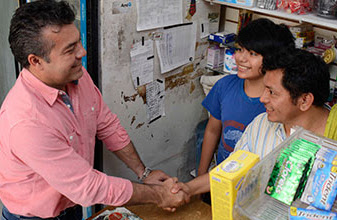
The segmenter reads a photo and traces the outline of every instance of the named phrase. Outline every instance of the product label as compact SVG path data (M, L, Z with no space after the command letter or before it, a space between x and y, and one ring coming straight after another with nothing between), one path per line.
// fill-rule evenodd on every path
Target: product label
M237 67L235 62L234 53L235 53L234 49L230 48L227 48L225 52L224 61L224 65L223 69L224 71L232 74L236 74L237 72Z
M301 198L301 201L311 205L318 208L325 210L330 211L334 202L336 197L337 179L336 167L329 163L324 162L316 159L311 173L308 180L308 183Z
M307 209L299 208L291 206L289 210L289 219L292 220L337 220L337 214L333 212L322 211L318 210Z

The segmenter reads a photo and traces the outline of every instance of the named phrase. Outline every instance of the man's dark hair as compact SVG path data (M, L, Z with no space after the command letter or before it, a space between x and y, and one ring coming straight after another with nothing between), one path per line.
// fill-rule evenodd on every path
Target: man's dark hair
M251 50L262 55L264 57L271 55L279 50L284 47L295 48L294 38L287 26L283 24L276 24L270 20L265 18L261 18L256 20L251 21L248 25L241 30L238 35L236 41L240 46L248 50Z
M63 1L47 0L41 0L24 4L16 10L11 20L9 38L8 38L11 50L17 61L24 67L29 67L28 56L30 53L44 58L49 63L49 56L50 52L53 47L53 43L47 39L44 39L41 34L43 29L48 26L60 26L73 23L75 19L75 14L74 12L67 2Z
M283 87L289 92L291 97L294 104L296 104L297 98L306 93L312 93L314 97L313 105L319 106L323 106L327 100L330 92L330 75L328 66L320 57L316 56L309 52L301 49L294 49L292 50L284 50L280 52L272 57L267 58L263 60L263 67L262 71L264 75L268 71L276 70L277 69L281 69L283 73L282 82Z

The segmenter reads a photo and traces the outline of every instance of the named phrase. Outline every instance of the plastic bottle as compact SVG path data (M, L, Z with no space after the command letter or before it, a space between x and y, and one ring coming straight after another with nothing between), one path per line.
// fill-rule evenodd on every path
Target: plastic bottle
M237 73L237 68L234 57L235 50L232 48L227 48L225 52L224 61L223 71L228 73L235 74Z

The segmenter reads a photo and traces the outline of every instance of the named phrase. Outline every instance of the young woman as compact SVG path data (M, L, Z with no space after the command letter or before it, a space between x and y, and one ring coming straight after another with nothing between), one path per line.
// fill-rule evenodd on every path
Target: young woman
M224 77L217 82L204 100L202 104L210 113L210 117L205 130L200 163L198 169L198 176L207 172L214 153L218 146L217 161L218 164L228 157L231 152L233 152L236 143L240 138L246 127L253 119L257 115L265 111L264 105L258 100L264 91L263 76L261 72L263 58L267 56L271 56L276 52L282 49L291 48L295 47L294 39L288 28L284 25L278 25L267 19L261 18L251 22L239 32L236 41L237 48L235 54L235 59L238 70L237 74Z

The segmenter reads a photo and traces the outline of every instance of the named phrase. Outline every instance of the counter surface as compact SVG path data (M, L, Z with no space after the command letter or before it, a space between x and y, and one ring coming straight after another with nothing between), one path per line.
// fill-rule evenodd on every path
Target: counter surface
M212 220L211 206L205 203L198 199L194 199L190 203L183 206L179 208L173 213L165 211L155 205L151 204L143 205L129 206L125 207L137 215L144 220ZM107 207L95 215L86 220L91 220L100 213L106 210L110 210L115 209L112 207Z

